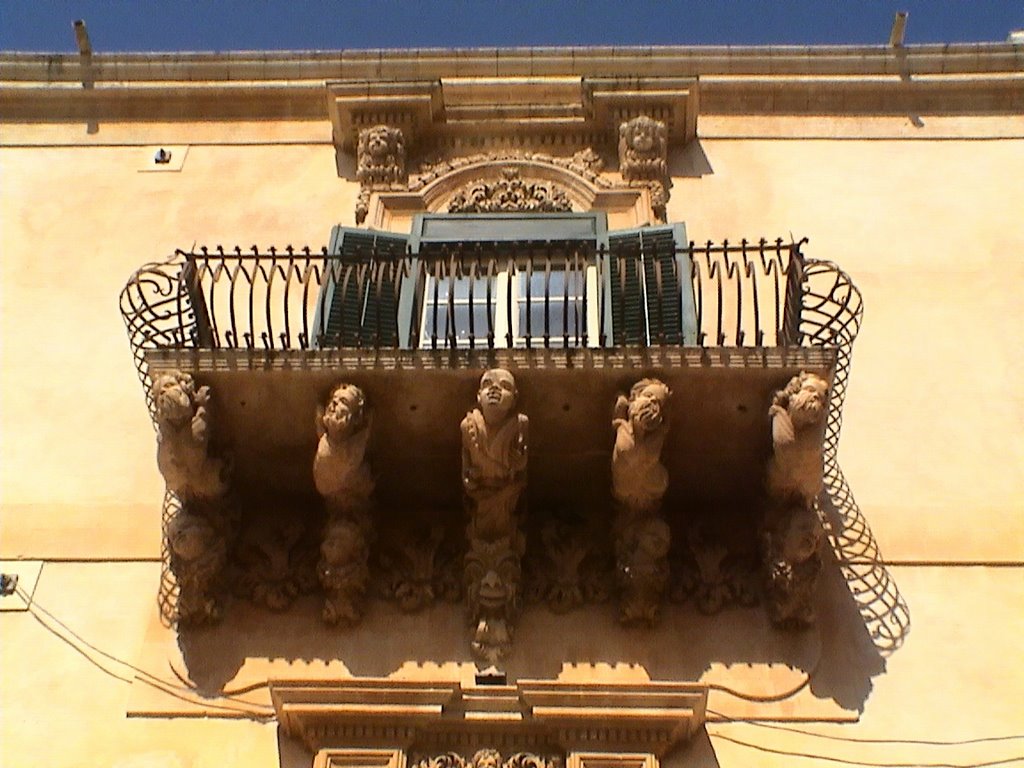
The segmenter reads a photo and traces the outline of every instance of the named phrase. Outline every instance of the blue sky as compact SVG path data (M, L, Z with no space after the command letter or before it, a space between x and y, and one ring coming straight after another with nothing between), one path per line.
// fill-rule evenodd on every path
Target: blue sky
M201 0L173 2L150 0L0 0L0 51L75 52L71 23L76 17L85 19L95 52L141 51L328 50L357 48L575 45L768 44L885 44L896 10L909 11L906 43L1005 41L1011 29L1024 27L1024 0L752 0L729 2L710 0L391 0Z

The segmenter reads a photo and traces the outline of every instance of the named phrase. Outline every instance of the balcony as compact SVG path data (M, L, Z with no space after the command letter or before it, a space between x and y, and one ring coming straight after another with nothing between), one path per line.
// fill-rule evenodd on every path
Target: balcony
M317 447L315 412L339 381L360 386L375 416L367 452L376 481L375 516L382 526L381 553L393 542L432 541L426 569L429 599L459 595L465 536L459 422L473 404L481 371L501 367L515 373L522 411L531 419L523 588L529 600L548 522L583 532L604 563L612 563L611 542L600 541L615 513L609 496L615 398L642 377L657 377L671 388L670 430L661 458L670 478L663 505L673 541L672 563L689 559L695 537L725 552L725 560L756 561L765 510L764 471L772 450L768 413L773 394L803 370L825 379L830 391L824 435L825 490L816 505L821 521L872 633L886 635L901 608L878 564L877 549L835 462L852 347L862 315L861 295L840 267L802 254L807 241L757 240L702 244L686 241L679 225L620 233L585 231L561 238L466 236L466 230L426 220L411 237L337 228L327 248L197 248L136 271L121 294L121 307L150 412L155 415L150 382L163 372L186 371L213 393L210 408L215 439L233 466L231 485L241 514L227 544L236 596L267 602L252 580L293 580L269 605L283 610L303 591L317 591L313 570L325 515L310 470ZM170 552L159 599L166 622L179 617ZM164 504L165 526L181 513L182 501L169 491ZM729 603L729 598L702 606L714 611ZM901 642L898 625L889 642Z

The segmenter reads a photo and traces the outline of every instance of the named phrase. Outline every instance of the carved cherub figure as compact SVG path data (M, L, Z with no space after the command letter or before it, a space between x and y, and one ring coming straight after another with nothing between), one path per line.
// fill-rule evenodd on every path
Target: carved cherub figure
M668 487L668 472L659 460L668 429L667 404L672 392L659 379L645 378L633 385L628 397L620 395L616 403L613 424L616 434L612 460L612 489L615 500L627 511L637 514L656 510Z
M361 618L363 610L363 600L369 580L368 549L364 532L357 523L347 518L341 517L328 522L320 548L321 556L316 571L326 596L321 616L326 623L332 625L340 623L347 625L355 624Z
M227 466L223 460L210 455L207 406L210 399L210 390L207 385L196 389L193 376L176 371L158 375L152 385L158 432L157 463L168 489L183 500L217 498L227 492Z
M326 407L318 407L316 423L319 441L313 465L314 482L318 492L326 499L329 512L350 511L363 512L368 505L374 489L374 482L365 454L372 427L372 416L367 407L364 394L360 388L350 384L340 384L333 389Z
M406 153L404 136L401 129L385 125L377 125L360 131L357 149L357 180L364 184L392 184L404 182L406 176Z
M184 625L199 625L219 620L222 613L218 594L220 576L226 560L226 538L204 517L180 510L167 524L166 533L171 569L174 574L179 590L177 605L178 622Z
M667 177L667 148L668 132L664 123L647 116L641 115L620 125L619 136L619 149L620 172L624 180L629 181L658 180Z
M825 420L827 415L828 383L815 373L802 372L792 378L785 388L776 393L769 411L772 421L773 455L768 465L767 487L770 497L777 502L799 501L809 506L821 490L823 479L823 440Z
M519 498L525 484L528 438L528 416L514 411L518 396L514 376L506 369L492 369L483 374L477 396L478 408L471 410L461 422L462 442L462 475L464 491L471 501L471 537L481 537L488 540L510 535L518 524L517 510Z
M785 628L800 628L814 623L814 591L822 565L820 551L823 532L820 522L813 508L800 503L789 508L762 536L766 569L766 603L772 624Z

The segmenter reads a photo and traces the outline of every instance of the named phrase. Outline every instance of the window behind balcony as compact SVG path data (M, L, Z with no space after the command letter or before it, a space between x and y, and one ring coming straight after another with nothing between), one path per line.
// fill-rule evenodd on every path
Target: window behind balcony
M696 344L696 325L689 258L682 224L608 233L604 213L570 214L424 214L416 216L410 236L335 227L330 253L337 255L328 265L314 325L323 330L319 337L323 346L393 346L428 349L483 347L580 347Z

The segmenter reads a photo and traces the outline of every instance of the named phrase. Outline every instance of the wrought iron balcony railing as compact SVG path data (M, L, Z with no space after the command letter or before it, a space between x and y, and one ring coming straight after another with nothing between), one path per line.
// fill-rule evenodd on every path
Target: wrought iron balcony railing
M683 249L591 250L556 244L527 244L513 254L476 246L440 249L426 258L371 249L344 256L293 248L179 250L168 262L146 265L133 275L121 296L121 309L134 347L273 350L337 347L374 348L616 347L621 346L840 346L850 335L856 289L836 267L802 257L803 243L757 242L690 244Z

